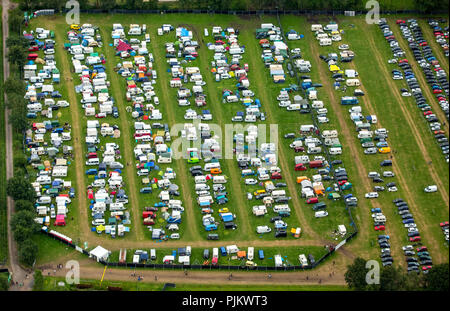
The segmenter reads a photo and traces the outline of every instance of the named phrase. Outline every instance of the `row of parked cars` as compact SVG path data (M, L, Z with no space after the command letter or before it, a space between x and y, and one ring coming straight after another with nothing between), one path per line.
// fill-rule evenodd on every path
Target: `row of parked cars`
M426 247L427 246L422 246L421 241L420 233L415 222L412 214L406 201L400 198L392 200L398 210L398 214L401 216L404 226L407 230L407 235L410 242L415 242L415 244L403 246L404 255L405 255L408 268L407 267L408 272L420 272L420 268L425 274L432 266L432 259ZM420 246L416 249L417 251L417 255L414 251L414 246ZM419 259L415 258L416 254Z
M402 32L403 37L409 42L409 46L413 53L416 60L424 73L426 79L433 93L437 97L438 101L448 120L449 118L449 108L447 96L449 95L449 87L448 78L445 71L441 67L431 48L428 44L424 37L420 27L415 19L411 19L407 21L399 20L397 22Z
M405 79L409 89L401 88L402 95L405 93L412 94L418 107L429 124L430 129L433 133L438 143L444 145L441 145L442 150L448 162L448 146L446 147L448 140L441 129L441 125L438 119L432 110L431 106L428 104L417 79L414 74L408 60L403 58L402 59L394 58L387 62L394 64L398 63L400 69L404 74ZM398 46L398 42L389 26L385 20L381 18L379 25L386 39L391 44L395 42L396 49L402 49ZM442 100L441 104L444 109L445 107L447 100ZM393 55L396 57L397 52L392 48ZM406 26L404 31L408 32L409 30ZM401 50L403 55L405 54L403 50Z
M448 21L444 20L429 19L428 22L429 25L433 31L434 36L437 43L440 44L444 52L444 54L448 59L449 55L449 41L448 43L449 34ZM446 24L447 26L442 27L441 24Z
M196 60L199 56L197 49L199 45L193 36L193 32L183 27L175 29L176 43L166 43L166 50L171 73L173 78L170 86L178 89L179 106L182 106L179 99L189 101L191 96L191 88L187 85L191 84L196 109L187 109L184 119L190 120L199 119L201 122L185 123L182 132L182 137L189 142L200 141L200 147L188 147L183 156L190 166L190 173L193 179L194 189L197 197L196 201L204 230L207 234L207 239L216 240L220 238L219 233L213 233L222 225L225 230L237 230L236 216L233 212L234 208L229 203L229 193L226 186L228 179L223 173L221 163L221 140L214 136L211 127L205 121L211 121L213 117L210 111L204 108L207 104L203 86L206 85L199 67L189 67L188 63ZM184 82L174 86L174 79ZM187 92L186 97L180 97L180 92ZM219 42L215 46L224 48L223 44ZM208 49L213 49L210 44ZM201 113L196 112L201 109Z
M343 96L341 99L341 105L350 106L349 113L350 119L354 122L358 138L364 151L364 154L387 154L391 152L390 146L387 141L388 135L388 130L384 128L379 128L371 131L372 126L378 123L377 117L374 115L364 116L362 108L359 104L359 99L354 92L353 96ZM335 89L338 89L339 83L346 79L345 87L356 87L361 84L356 71L347 69L339 68L340 63L352 62L353 58L344 62L336 57L332 58L329 53L328 57L321 58L327 62L330 71L335 81ZM381 250L381 260L384 266L392 265L394 259L390 255L390 251L389 236L382 234L378 236L378 244ZM385 231L386 227L386 217L380 208L372 208L370 212L374 223L374 227L375 231ZM397 191L397 185L392 182L388 182L385 186L375 185L372 192L365 193L365 199L374 199L379 197L379 192L385 191L386 187L390 191ZM394 177L394 173L390 171L381 172L383 173L375 172L369 172L368 177L375 183L383 183L384 181L381 177L381 173L383 178L389 178ZM392 160L384 160L379 164L383 167L392 165ZM347 43L344 48L348 50L350 49ZM354 83L346 83L350 81L356 80ZM365 96L362 93L357 96ZM341 91L347 91L345 88Z
M25 133L24 142L28 158L28 162L35 171L31 176L30 181L35 191L36 197L35 205L37 217L35 221L44 226L52 225L65 227L71 201L75 196L75 190L67 177L71 173L70 165L73 161L73 148L70 143L72 139L70 123L61 121L69 115L65 108L69 106L68 102L62 98L58 90L59 86L59 71L56 65L53 33L43 28L36 28L33 32L22 34L27 41L28 61L24 67L24 81L26 85L26 93L24 97L27 102L27 118L34 119ZM61 98L56 103L55 98Z
M122 174L124 166L118 141L121 134L120 128L114 121L118 116L118 110L114 99L109 93L109 83L105 66L106 58L98 52L103 43L97 26L89 24L72 25L67 33L67 40L64 47L72 57L72 64L75 72L79 77L79 84L75 84L75 90L81 97L81 105L87 118L85 142L86 158L85 164L87 169L85 173L88 177L87 196L89 202L92 230L100 234L105 233L114 238L123 236L130 231L130 215L126 207L128 199Z
M169 126L165 123L154 122L163 118L162 112L158 109L159 99L155 91L157 75L154 65L153 55L146 46L151 41L145 25L130 24L128 31L120 24L114 24L112 35L114 41L113 46L120 61L116 66L116 72L124 78L126 90L126 99L128 103L126 109L134 120L134 130L133 137L135 142L133 151L135 160L136 173L141 182L140 195L145 197L145 206L142 206L142 223L151 233L151 239L180 239L179 225L182 221L182 215L184 211L183 203L178 197L180 196L179 187L175 180L177 176L175 171L170 165L173 155L170 145L171 139ZM170 231L170 235L165 233Z

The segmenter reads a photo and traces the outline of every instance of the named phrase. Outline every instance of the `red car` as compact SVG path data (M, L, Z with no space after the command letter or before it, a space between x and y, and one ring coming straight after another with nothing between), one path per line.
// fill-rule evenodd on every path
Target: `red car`
M307 170L307 167L305 166L301 163L297 164L295 166L295 171L303 171Z
M422 246L416 249L418 253L419 252L427 251L427 247L426 246Z
M282 179L282 177L280 173L278 172L274 172L273 174L272 172L271 179Z
M37 46L32 46L27 50L31 52L32 51L39 51L39 47Z
M422 114L424 114L424 116L426 116L434 113L431 112L433 111L426 111Z
M444 222L440 223L441 228L442 227L449 226L449 221Z
M433 93L436 94L441 94L442 92L442 90L438 89L433 90Z
M427 46L428 45L427 42L423 42L418 45L422 46Z
M345 184L346 182L347 184L347 180L341 180L343 181L338 181L338 184L341 186Z
M300 152L304 152L305 151L304 147L297 147L293 150L297 153Z
M421 237L420 236L416 236L414 237L410 237L410 242L416 242L421 241Z
M383 225L379 225L381 226L376 226L374 227L375 231L384 231L385 230L385 226Z
M403 60L399 60L400 65L402 63L409 63L407 59L401 59Z
M400 19L395 22L398 24L402 24L407 23L403 20L400 20Z
M435 135L440 134L444 134L446 133L442 130L438 130L434 131L434 133ZM447 222L446 222L447 224L449 223Z
M105 118L106 117L106 113L99 113L95 115L95 118Z
M429 265L427 266L423 266L422 269L424 271L426 271L432 268L433 267Z

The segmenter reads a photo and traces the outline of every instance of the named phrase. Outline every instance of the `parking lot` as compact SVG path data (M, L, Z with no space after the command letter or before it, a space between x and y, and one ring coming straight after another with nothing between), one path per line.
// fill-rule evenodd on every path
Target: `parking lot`
M256 242L262 250L282 243L286 249L257 264L277 264L276 255L290 256L290 264L301 265L298 247L305 247L304 254L316 252L306 247L336 245L358 229L358 238L346 247L355 255L362 253L374 256L384 264L401 263L406 267L427 267L448 257L448 247L443 238L440 224L448 219L448 155L446 151L448 105L431 90L441 90L446 95L445 71L436 70L433 77L419 69L436 60L412 57L394 19L387 21L397 44L380 31L388 27L364 24L360 18L331 21L327 19L310 21L305 18L281 17L281 30L275 17L245 20L238 17L219 16L213 24L199 22L189 15L184 23L176 23L172 16L158 16L151 20L139 15L131 25L123 15L99 21L95 15L87 17L80 26L68 25L58 18L43 26L44 18L33 20L29 28L45 46L34 43L28 52L31 89L29 113L31 127L27 137L28 150L38 174L35 186L40 195L37 209L44 224L80 242L89 241L89 246L101 245L115 253L126 246L133 255L137 249L164 248L164 256L171 256L170 243L191 245L200 254L195 243L211 243L211 248L237 244L240 252ZM39 147L50 144L62 150L41 152ZM42 70L52 74L41 79L32 76ZM406 264L412 261L411 247L417 251L417 264ZM219 257L222 263L234 256L234 251ZM417 35L414 21L407 23ZM362 32L369 34L366 44ZM372 77L375 68L380 78Z

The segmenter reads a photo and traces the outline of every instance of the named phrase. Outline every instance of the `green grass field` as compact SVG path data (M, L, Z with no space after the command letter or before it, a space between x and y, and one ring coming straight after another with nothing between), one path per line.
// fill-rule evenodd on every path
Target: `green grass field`
M176 284L176 288L166 288L166 291L347 291L348 287L333 285L306 285L306 286L290 285L219 285L185 284ZM161 291L165 285L161 283L148 283L144 282L104 281L101 286L98 280L81 279L80 284L93 286L89 290L108 290L108 287L120 287L124 291ZM59 286L58 282L64 282L65 278L49 277L44 277L44 291L72 291L77 290L76 286L64 284L64 286Z
M344 30L343 41L330 47L320 47L309 29L312 22L305 17L291 16L282 16L281 21L285 30L293 29L305 35L305 39L288 42L290 48L300 47L304 58L312 63L311 76L314 82L320 83L319 68L329 71L325 63L314 61L315 51L324 54L337 51L337 45L347 42L357 55L352 63L342 65L343 69L355 67L367 92L362 104L365 116L373 108L381 124L390 131L389 142L392 148L396 150L396 169L407 184L402 184L398 178L393 179L398 185L399 191L395 193L382 192L378 201L387 217L389 233L395 237L392 241L397 263L403 261L401 246L407 244L406 233L399 216L393 208L392 199L402 197L420 207L420 213L413 213L423 234L423 241L430 249L434 260L448 261L448 246L444 241L438 222L448 220L448 208L439 193L426 195L422 189L433 181L427 164L415 138L409 138L412 130L401 110L387 80L392 78L383 76L382 66L386 66L388 72L393 69L387 62L390 57L390 50L376 25L364 25L362 18L338 17L338 21ZM296 131L301 124L312 124L311 117L279 109L276 98L281 88L296 82L288 76L284 84L278 85L272 83L268 71L259 57L262 51L254 34L255 30L262 21L276 23L276 17L248 18L223 15L141 15L133 15L133 23L147 24L152 41L149 50L155 57L155 68L159 74L155 90L161 102L159 108L165 118L157 122L184 123L182 112L185 108L176 106L176 90L167 87L170 78L166 71L169 67L164 61L165 49L163 44L176 40L173 33L162 36L156 36L156 28L165 23L170 23L176 27L180 25L194 30L194 39L206 42L200 46L199 58L188 65L198 66L207 83L204 89L207 96L208 108L213 114L213 122L223 125L229 123L232 116L242 109L238 104L221 104L221 93L224 88L233 88L234 82L227 80L217 83L210 72L213 53L204 45L212 40L203 36L203 28L217 25L238 27L241 31L237 40L247 48L242 61L250 65L249 77L251 88L262 102L262 110L269 117L265 124L274 123L279 124L279 148L284 157L283 179L294 184L295 188L285 188L291 197L295 196L300 205L290 206L293 211L287 221L290 227L307 226L312 230L304 230L297 247L285 247L286 254L295 258L303 241L334 240L333 232L340 223L350 229L350 222L342 200L334 203L326 199L330 216L324 219L316 219L312 210L300 196L300 188L296 183L296 178L303 175L312 176L313 171L297 172L293 170L295 153L283 137L285 133ZM362 184L367 177L354 166L354 156L348 146L354 145L367 171L380 170L379 162L389 157L385 155L364 155L355 131L353 137L344 137L339 127L338 116L342 115L348 128L354 131L354 126L348 115L348 105L336 110L330 110L331 93L319 88L319 98L329 110L329 123L323 125L323 129L338 129L343 149L342 159L354 186L353 192L359 199L361 205L351 211L361 232L359 237L351 242L350 248L355 254L378 259L377 234L373 229L370 210L374 203L365 199ZM255 232L255 226L268 222L252 215L251 208L256 201L246 201L245 192L260 189L255 186L245 186L234 160L222 160L224 175L233 176L233 185L227 185L231 201L225 206L238 215L238 229L233 231L218 230L225 242L234 241L239 246L246 241L275 241L274 235L265 235L260 238ZM83 15L81 23L91 23L100 27L104 45L98 51L106 56L106 66L113 96L118 103L126 105L124 80L112 70L119 61L111 46L110 32L113 23L121 23L128 28L129 16L117 14L105 16L100 20L99 15ZM448 168L427 127L411 99L405 99L404 103L416 125L441 181L448 188L449 183ZM201 225L201 215L196 206L196 202L192 202L193 210L184 214L181 229L182 241L195 247L195 241L205 240L206 233ZM134 168L126 167L124 177L126 184L131 185L129 178L133 178L136 189L126 189L136 193L137 202L132 203L130 210L132 219L141 220L142 208L156 202L156 195L143 195L138 192L142 183ZM192 176L182 181L179 170L189 175L187 163L180 160L162 167L173 167L178 174L177 182L181 184L182 199L194 197ZM133 222L131 235L115 240L114 255L128 241L148 241L150 237L144 225ZM63 42L68 28L61 17L50 17L46 27L56 30L57 42ZM120 119L108 118L102 121L119 125L122 131L129 131L129 138L132 134L133 120L121 107ZM80 219L79 213L72 209L73 220L61 232L81 239L79 225L89 219ZM373 39L385 64L377 62L367 44L367 38ZM122 137L118 140L121 150L133 148L135 143ZM32 21L31 28L46 24L44 17ZM84 116L80 118L81 134L85 134L86 120ZM336 98L350 94L350 89L345 93L331 90ZM157 243L163 253L171 250L163 243ZM56 58L69 57L58 49ZM394 85L399 88L405 85L394 80ZM85 195L84 189L77 189L78 195ZM316 19L323 24L331 18ZM67 92L62 82L61 93ZM86 177L83 182L87 184L91 181ZM83 113L82 107L78 107L79 114ZM87 209L87 205L77 207Z

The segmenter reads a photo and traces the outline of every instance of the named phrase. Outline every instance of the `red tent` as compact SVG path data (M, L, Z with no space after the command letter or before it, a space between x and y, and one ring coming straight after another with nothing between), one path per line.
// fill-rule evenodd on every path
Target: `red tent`
M132 50L131 46L123 41L121 40L120 40L118 45L116 49L119 51L127 51Z
M64 217L64 215L58 215L57 214L56 219L54 223L55 226L65 226L66 224Z

